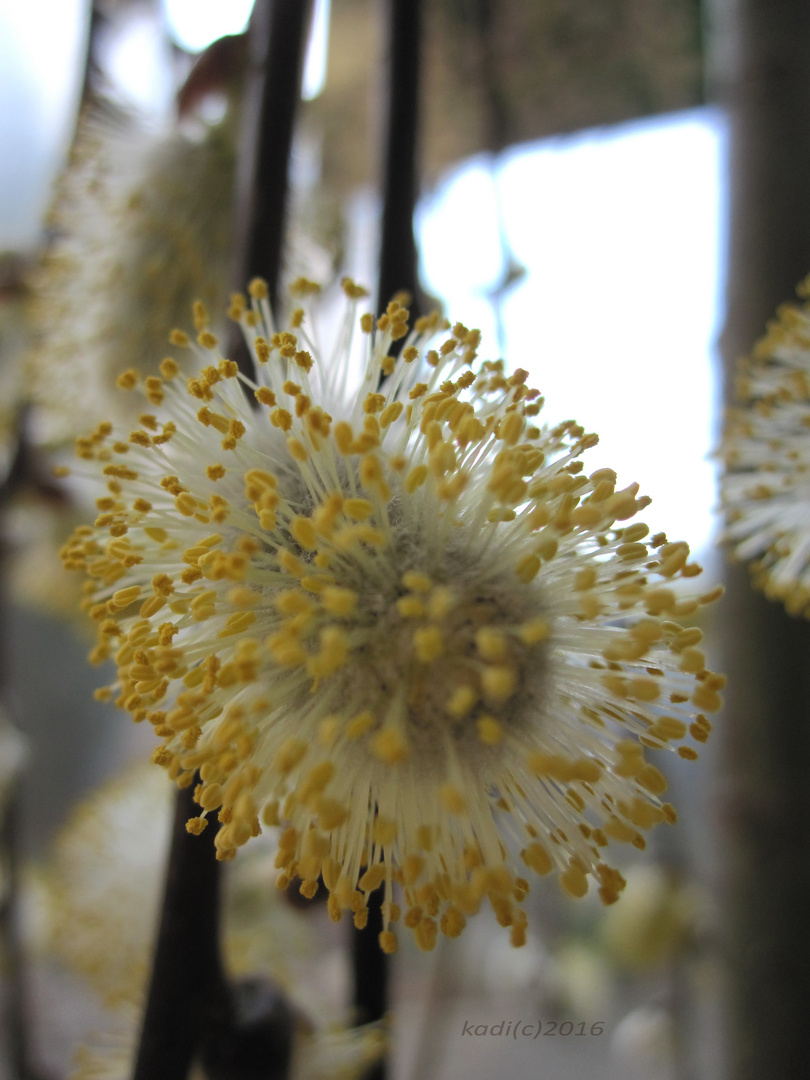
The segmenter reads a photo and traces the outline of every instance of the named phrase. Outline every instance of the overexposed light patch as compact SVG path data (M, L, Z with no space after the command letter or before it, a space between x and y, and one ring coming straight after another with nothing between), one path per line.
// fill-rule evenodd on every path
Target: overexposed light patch
M100 38L99 51L103 65L113 87L113 96L119 97L126 106L135 106L146 115L160 115L169 107L174 92L170 51L159 21L150 11L137 9L110 23Z
M496 282L502 268L502 250L498 224L498 196L487 158L475 158L457 169L437 190L434 197L426 201L419 216L419 230L425 282L445 303L449 315L481 329L490 348L495 348L495 324L491 305L484 295Z
M302 93L303 100L312 100L322 92L326 81L331 0L315 0L311 30L303 74Z
M520 146L503 155L494 172L487 158L477 158L454 172L425 205L420 219L424 269L428 286L447 301L448 315L482 327L487 355L497 352L494 310L486 297L505 272L505 255L498 233L498 213L512 253L528 275L504 296L502 311L508 363L526 368L547 399L547 419L556 421L573 417L600 436L600 445L589 452L586 468L614 467L622 485L635 481L655 500L645 516L650 525L699 548L710 539L715 498L713 465L706 459L714 443L716 392L713 347L718 328L722 256L721 230L723 121L719 112L707 109Z
M68 142L73 125L80 84L80 67L87 27L86 6L81 0L41 0L37 5L3 4L0 10L0 153L3 163L0 173L0 248L28 248L37 241L42 217L50 196L50 186Z
M183 48L191 52L200 52L217 39L225 35L241 33L245 30L253 4L253 0L162 0L162 7L166 24L174 41Z

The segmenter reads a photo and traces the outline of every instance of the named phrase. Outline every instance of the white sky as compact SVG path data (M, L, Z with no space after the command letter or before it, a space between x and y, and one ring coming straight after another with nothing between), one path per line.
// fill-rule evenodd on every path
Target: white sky
M494 175L485 157L461 164L424 201L419 219L426 285L446 301L449 317L482 327L490 349L497 352L494 313L484 294L502 274L503 262L498 227L499 212L513 253L529 272L504 303L505 354L510 366L525 367L546 397L551 420L573 418L600 435L600 445L589 452L591 468L614 467L622 485L636 481L655 501L646 513L649 525L698 548L710 540L714 494L713 465L706 459L714 443L715 369L713 350L720 317L724 128L720 113L707 109L520 146L505 154Z
M166 23L175 41L188 50L194 52L200 51L217 38L227 34L241 33L246 27L254 0L164 0L160 0ZM322 88L326 71L327 29L329 17L330 0L315 0L312 34L304 74L303 95L305 99L315 98Z
M178 44L193 52L201 51L214 40L224 35L240 33L245 29L254 0L161 0L161 5L167 25Z
M526 368L547 398L547 413L554 420L572 417L601 436L600 445L590 452L589 470L608 465L617 470L621 484L637 481L655 499L647 514L650 525L699 548L710 539L714 495L712 468L706 457L713 443L714 367L712 350L718 323L721 264L723 122L717 112L704 110L517 147L502 157L494 174L486 158L460 164L423 201L418 218L426 285L447 304L448 315L484 330L484 354L498 354L493 310L485 295L504 271L498 216L513 252L529 273L508 295L502 308L507 361ZM0 239L0 248L33 244L75 108L83 0L43 0L29 6L0 0ZM201 48L218 35L243 29L251 0L163 0L175 36L189 48ZM148 43L135 37L119 60L135 85L146 82ZM323 76L325 49L323 39L310 53L310 91Z
M38 223L46 209L52 177L64 153L75 110L79 84L78 64L82 48L80 12L86 7L84 0L42 0L38 3L25 4L17 0L0 0L0 176L0 249L27 246L34 242L38 233Z

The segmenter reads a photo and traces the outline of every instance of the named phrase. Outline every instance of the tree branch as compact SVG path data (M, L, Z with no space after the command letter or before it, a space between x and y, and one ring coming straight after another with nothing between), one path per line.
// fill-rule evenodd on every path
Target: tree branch
M389 0L387 8L386 45L387 101L383 147L383 197L377 302L378 309L383 310L393 295L404 289L412 295L412 312L419 315L421 297L418 278L418 259L413 227L413 219L418 189L419 88L421 61L422 0Z
M186 832L186 821L200 810L193 802L193 785L179 791L177 796L164 898L153 966L133 1080L186 1080L191 1063L213 1012L226 1012L229 1007L228 993L219 950L220 863L216 860L213 841L218 827L212 823L200 837Z

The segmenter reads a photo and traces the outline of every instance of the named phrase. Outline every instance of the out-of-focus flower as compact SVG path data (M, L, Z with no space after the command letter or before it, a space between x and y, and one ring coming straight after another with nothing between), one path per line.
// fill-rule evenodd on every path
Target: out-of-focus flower
M82 417L105 414L115 407L114 381L124 366L157 367L167 327L175 324L198 296L218 310L224 305L229 264L235 158L233 117L215 125L202 125L192 133L175 129L159 134L137 120L106 110L91 111L81 122L70 166L63 177L53 213L57 235L36 278L32 315L36 338L29 360L32 396L36 404L40 438L52 444L75 438Z
M165 856L169 840L173 786L162 772L145 763L129 768L97 791L76 809L56 840L50 860L28 874L27 896L38 910L31 943L39 957L54 956L86 978L109 1012L109 1025L103 1034L89 1037L77 1054L71 1080L116 1080L130 1075L142 1012L165 869ZM316 943L310 919L283 902L273 884L275 843L261 842L234 865L226 893L224 942L228 971L243 979L259 969L310 1017L318 996L299 984L299 961L315 954ZM322 1021L323 1001L313 1016L317 1023L303 1022L295 1039L291 1079L351 1080L382 1053L385 1038L379 1024L354 1031Z
M616 1027L611 1038L611 1054L619 1061L629 1077L637 1077L642 1080L673 1080L676 1075L674 1060L674 1044L675 1036L673 1019L667 1011L660 1007L642 1006L627 1014Z
M271 1060L266 1062L267 1076L281 1080L360 1080L385 1052L387 1038L383 1024L371 1024L360 1028L326 1027L310 1027L304 1024L299 1026L294 1035L289 1068L285 1071ZM133 1005L119 1012L108 1031L93 1036L77 1050L68 1080L127 1080L131 1077L139 1033L140 1011ZM204 1080L205 1074L199 1066L193 1066L189 1080Z
M792 615L810 615L810 302L810 277L797 288L803 304L783 304L748 359L743 362L737 382L738 405L729 411L721 453L725 467L720 483L726 522L725 536L739 559L750 560L753 579L768 597L781 600Z
M0 707L0 827L3 825L13 787L25 762L27 751L26 741L9 720ZM4 846L0 846L0 904L5 903L10 885L10 868L8 853ZM9 835L4 829L4 836Z
M603 941L611 958L624 966L637 969L651 968L670 960L688 946L695 932L699 913L699 900L695 890L662 867L656 865L634 866L627 874L627 885L622 904L605 913L601 928Z
M124 1005L120 1005L107 1030L92 1035L76 1050L68 1080L126 1080L131 1076L141 1015L141 1011L135 1001ZM205 1080L199 1067L194 1067L188 1080Z
M369 893L385 882L383 949L396 948L394 882L401 883L406 923L422 948L432 948L439 928L455 937L486 896L517 946L525 941L525 870L557 874L565 893L580 898L595 877L603 903L615 902L625 882L603 859L609 840L646 846L642 831L676 816L661 798L668 783L644 751L676 744L682 759L699 756L687 738L705 742L723 679L707 671L698 630L678 623L721 591L688 598L677 585L699 573L686 546L627 522L648 503L635 484L618 491L612 470L584 474L581 454L598 440L573 422L539 426L542 399L521 370L507 374L501 361L475 365L479 333L425 317L409 329L407 311L395 300L376 322L368 313L358 320L365 360L359 387L352 386L350 347L363 290L347 280L348 309L341 337L328 353L317 346L307 299L316 288L302 280L294 291L304 300L283 332L273 326L262 281L231 302L256 362L256 382L221 357L202 305L195 308L197 340L174 330L174 345L191 347L205 366L186 385L174 360L164 360L159 378L125 372L118 382L146 398L139 428L121 437L106 422L79 443L80 473L103 484L94 524L79 528L64 550L65 564L87 574L85 607L99 625L93 662L116 659L118 678L98 694L152 724L162 743L153 756L182 787L200 774L194 832L219 808L218 855L228 859L266 824L284 824L277 863L311 896L322 874L334 919L347 909L364 926Z
M610 969L603 956L591 943L576 939L565 940L548 950L535 934L528 939L525 947L516 953L505 939L490 937L481 972L487 995L494 1000L520 1002L555 1015L574 1012L587 1016L603 1014L610 998L611 982Z
M162 772L143 762L110 781L77 807L56 839L49 864L40 868L38 893L47 897L48 949L88 979L104 1003L113 1006L141 995L149 969L150 951L157 923L170 830L172 796L175 789ZM260 965L282 986L290 984L289 958L295 955L304 956L314 949L308 921L280 901L278 890L272 887L274 844L266 842L256 845L255 857L239 863L227 893L225 945L230 969L241 975ZM231 909L239 909L240 919L229 919ZM251 940L261 955L253 956ZM241 917L248 908L252 915L247 919ZM262 903L251 902L257 893Z
M23 389L22 358L28 338L29 327L26 312L27 288L25 282L27 268L26 261L19 256L9 253L0 253L0 480L5 478L12 460L16 440L19 415L24 396Z
M36 435L45 443L57 445L73 439L87 425L86 416L110 415L127 424L135 419L126 411L127 401L115 392L115 379L128 366L156 374L167 329L183 320L197 298L216 313L225 312L230 267L238 114L237 74L229 69L230 103L224 119L214 125L193 119L163 132L109 107L88 112L80 124L71 164L63 176L53 212L56 237L35 276L30 318L35 340L28 357L31 395L36 406ZM289 278L305 274L328 278L334 271L334 261L342 241L342 223L332 203L309 185L299 184L291 193L291 237L284 269Z
M294 1048L290 1080L359 1080L383 1055L387 1041L385 1026L378 1024L370 1024L357 1029L322 1029L310 1035L300 1037Z
M9 720L2 709L0 709L0 813L4 807L6 795L11 785L19 774L25 762L27 755L27 745L26 741Z
M80 597L76 584L62 572L56 555L79 518L75 511L67 513L64 504L52 505L50 501L29 490L22 492L7 509L4 524L5 539L11 559L8 572L7 589L12 600L18 605L31 608L52 615L70 619L78 625L76 606Z
M597 1016L605 1011L609 1005L614 988L609 965L601 953L588 941L573 938L563 942L554 949L555 977L558 1010L577 1012L585 1016ZM613 909L621 907L625 900L622 896L622 902Z

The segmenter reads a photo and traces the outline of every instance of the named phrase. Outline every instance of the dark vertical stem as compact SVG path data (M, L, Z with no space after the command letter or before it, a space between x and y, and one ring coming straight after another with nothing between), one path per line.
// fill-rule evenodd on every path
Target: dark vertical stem
M5 796L6 801L0 812L3 816L0 831L0 847L6 858L6 894L0 907L0 934L2 938L6 1001L4 1018L6 1029L5 1034L8 1044L8 1058L15 1080L40 1080L40 1074L32 1062L32 1045L29 1009L31 1002L29 991L28 969L21 929L20 864L20 810L22 801L19 778L15 776Z
M212 1032L232 1032L236 1020L233 1001L223 970L219 947L220 867L213 848L213 824L199 837L187 833L186 821L197 814L191 786L178 793L161 922L133 1080L186 1080L193 1059ZM233 281L240 290L252 276L262 276L268 283L271 306L277 308L294 118L298 103L310 4L307 0L257 0L249 30L249 71L245 90L236 182L236 221L233 242ZM240 348L241 336L233 337L231 353L244 370L249 370L250 360ZM268 1075L282 1065L267 1061Z
M15 1076L22 1080L28 1080L32 1075L29 1065L28 1019L26 1013L26 988L24 959L19 938L18 903L19 870L17 852L18 833L19 785L14 779L5 795L5 805L1 806L2 823L0 827L0 852L5 860L6 892L0 905L0 941L2 945L2 960L5 970L4 1035L8 1045L8 1058Z
M389 963L388 957L379 946L379 935L383 928L382 909L383 889L379 888L368 897L368 921L366 927L359 931L352 927L351 934L351 952L354 981L354 1004L357 1025L378 1020L385 1016L388 1006ZM376 1065L368 1072L366 1080L384 1080L386 1073L384 1060Z
M418 189L418 150L420 58L422 0L389 0L387 7L386 50L387 103L383 144L383 198L377 303L381 311L395 293L404 289L412 295L414 315L419 313L418 257L413 227L413 218Z
M235 289L242 290L251 277L260 276L268 282L271 308L277 314L287 204L289 163L295 118L299 101L305 49L311 9L311 0L257 0L248 31L248 72L245 91L236 182L236 212L234 232L234 259L232 279Z
M19 912L20 858L20 825L21 791L19 776L13 774L8 781L8 789L0 794L0 857L5 863L6 886L0 907L0 959L4 967L5 997L2 1020L9 1058L15 1077L19 1080L35 1080L36 1074L31 1064L30 1025L26 961L21 940ZM4 534L5 514L14 497L24 490L35 491L45 497L55 497L53 484L40 475L27 438L27 409L21 409L16 419L13 457L0 489L0 711L5 712L8 696L7 637L9 630L6 620L8 602L6 589L9 551ZM11 261L0 274L0 303L6 296L15 304L24 296L23 266Z
M473 0L470 13L477 46L478 65L484 102L484 146L496 155L512 142L513 119L503 81L495 40L496 0Z
M387 93L383 145L382 207L377 306L382 311L393 295L405 289L412 296L412 314L419 314L418 261L413 222L418 186L418 142L421 47L422 0L389 0L387 7L385 72ZM377 943L383 926L381 910L382 892L378 890L369 897L367 926L361 930L352 929L353 1000L359 1024L383 1018L388 1008L389 962ZM381 1061L369 1074L369 1080L384 1080L385 1064Z
M727 928L731 977L730 1073L734 1080L799 1077L810 1074L810 1040L806 1037L810 993L810 864L805 856L810 817L810 626L752 591L746 568L734 567L727 574L725 665L729 680L724 732L728 777L726 806ZM714 63L722 100L729 110L731 129L730 263L727 290L727 320L722 339L728 401L732 398L736 358L750 351L778 304L793 297L795 285L810 269L810 7L802 0L714 0Z
M186 821L200 810L193 802L193 786L178 791L164 897L154 960L133 1080L185 1080L206 1028L217 1014L228 1010L228 994L219 949L220 863L216 860L213 841L217 828L212 822L200 837L186 832Z

